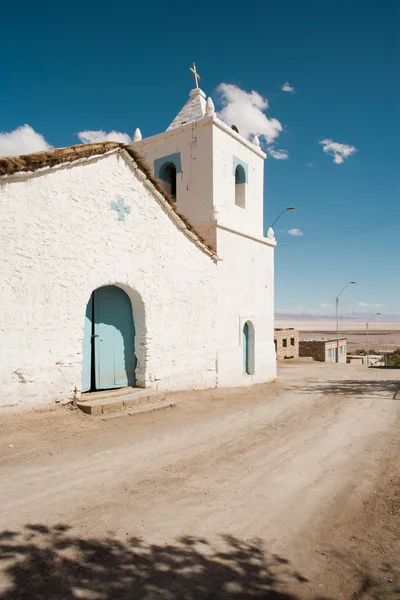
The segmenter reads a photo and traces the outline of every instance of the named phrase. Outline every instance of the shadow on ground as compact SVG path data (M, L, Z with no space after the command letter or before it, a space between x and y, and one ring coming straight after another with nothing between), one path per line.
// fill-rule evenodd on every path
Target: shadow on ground
M267 555L258 539L246 543L228 535L221 538L221 550L201 538L186 537L170 545L150 545L137 538L130 538L124 543L113 538L99 539L83 539L72 534L68 526L60 525L49 528L42 525L27 525L23 532L4 531L0 535L0 564L8 585L3 590L2 600L68 600L87 598L93 600L132 600L141 599L184 600L223 599L242 600L256 598L267 600L296 600L296 596L284 591L290 583L305 584L307 580L294 570L287 559L274 555ZM330 600L322 597L314 600Z
M357 587L351 596L351 600L398 600L400 597L400 573L398 567L399 562L397 556L392 556L393 563L386 561L374 561L373 565L367 563L361 564L350 551L345 553L338 551L333 551L331 556L337 559L336 564L338 569L350 571L354 574L358 583Z
M400 368L400 366L380 366L372 365L367 368L371 369L388 370L399 370Z
M389 399L394 399L397 392L396 399L400 399L400 380L380 380L376 381L366 380L334 380L318 384L302 387L300 391L308 392L323 393L327 395L341 395L345 396L358 395L364 395L368 396L386 393Z

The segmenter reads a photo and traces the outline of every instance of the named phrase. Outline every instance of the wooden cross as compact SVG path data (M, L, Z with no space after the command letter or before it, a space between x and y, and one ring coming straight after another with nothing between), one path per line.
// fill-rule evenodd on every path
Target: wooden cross
M195 63L193 63L193 67L190 68L190 70L193 74L195 79L195 86L197 90L199 88L198 81L200 80L200 76L197 72Z

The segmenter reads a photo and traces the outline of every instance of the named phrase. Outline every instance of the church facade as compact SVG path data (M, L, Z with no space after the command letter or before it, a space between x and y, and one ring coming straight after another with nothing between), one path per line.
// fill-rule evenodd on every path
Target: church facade
M0 264L2 273L0 327L0 405L48 403L73 398L84 392L134 386L165 390L249 385L273 380L277 374L273 334L273 274L275 242L272 231L263 236L263 165L265 157L256 138L251 143L217 118L212 102L197 88L191 92L189 100L165 132L144 140L137 129L131 146L108 142L47 151L25 156L0 159Z

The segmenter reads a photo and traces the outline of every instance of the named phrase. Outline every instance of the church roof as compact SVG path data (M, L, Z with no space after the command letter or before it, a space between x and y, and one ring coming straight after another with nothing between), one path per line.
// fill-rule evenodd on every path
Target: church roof
M20 156L0 157L0 178L25 173L27 174L61 165L67 165L77 161L83 160L98 156L116 152L124 152L133 160L138 168L152 185L168 206L169 211L180 224L182 230L186 230L189 236L211 256L216 258L215 250L208 245L184 217L177 212L174 200L163 190L160 183L151 173L150 169L139 153L133 150L131 146L116 142L102 142L90 144L81 144L65 148L53 149Z
M0 156L0 177L5 176L9 176L18 173L30 173L38 170L68 163L81 159L89 158L97 155L101 155L113 150L120 148L125 149L150 179L150 173L147 173L148 169L140 155L129 147L117 142L98 142L100 143L83 144L62 148L58 148L41 151L24 155L4 157Z
M203 91L199 88L195 88L190 93L190 97L189 99L167 129L166 131L177 128L185 124L194 122L204 118L206 110L206 97Z

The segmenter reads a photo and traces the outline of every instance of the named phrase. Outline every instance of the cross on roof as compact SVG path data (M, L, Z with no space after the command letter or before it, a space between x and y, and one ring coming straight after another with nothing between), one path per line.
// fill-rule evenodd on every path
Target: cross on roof
M197 90L199 88L198 81L200 80L200 76L197 72L195 63L193 63L193 67L191 67L189 68L192 73L193 73L195 80L195 86Z

